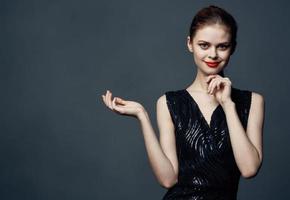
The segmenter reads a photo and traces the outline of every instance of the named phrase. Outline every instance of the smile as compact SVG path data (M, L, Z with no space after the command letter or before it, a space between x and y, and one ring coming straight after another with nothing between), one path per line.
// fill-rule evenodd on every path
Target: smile
M219 62L208 62L204 61L208 66L212 68L216 68L219 64L221 61Z

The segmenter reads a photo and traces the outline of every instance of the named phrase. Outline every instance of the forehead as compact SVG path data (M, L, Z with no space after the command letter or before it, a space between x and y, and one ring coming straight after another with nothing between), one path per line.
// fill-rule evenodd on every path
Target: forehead
M214 44L217 43L226 42L230 42L231 37L229 29L224 25L217 24L214 24L210 25L206 25L202 27L197 30L195 35L193 39L195 41L203 40Z

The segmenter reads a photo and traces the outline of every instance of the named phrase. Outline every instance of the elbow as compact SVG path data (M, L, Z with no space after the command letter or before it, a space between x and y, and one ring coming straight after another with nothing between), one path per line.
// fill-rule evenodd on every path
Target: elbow
M259 170L261 166L261 163L260 163L256 166L250 167L242 171L241 172L242 177L248 179L255 177L258 173Z
M169 180L162 181L161 183L160 183L162 187L168 189L172 187L178 182L177 177L176 178Z
M253 170L246 170L241 173L242 177L248 179L255 177L257 174L258 170L251 169Z

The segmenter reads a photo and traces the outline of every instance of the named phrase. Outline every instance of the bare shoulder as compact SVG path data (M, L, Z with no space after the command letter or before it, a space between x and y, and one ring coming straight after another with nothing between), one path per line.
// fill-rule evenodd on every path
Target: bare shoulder
M166 95L164 94L157 99L157 104L164 105L165 105L166 101Z
M166 95L164 94L158 98L156 103L157 109L158 110L165 110L166 108Z
M253 129L253 127L258 127L258 130L262 130L261 129L263 125L265 109L265 101L263 95L257 92L253 92L252 90L252 95L250 108L249 119L248 127L249 129Z
M262 94L254 91L250 92L252 93L252 105L257 106L261 106L263 107L265 103L265 102L264 98Z
M168 109L166 101L167 101L166 96L166 94L164 94L158 98L156 103L157 111L161 116L169 118L170 116L169 110Z

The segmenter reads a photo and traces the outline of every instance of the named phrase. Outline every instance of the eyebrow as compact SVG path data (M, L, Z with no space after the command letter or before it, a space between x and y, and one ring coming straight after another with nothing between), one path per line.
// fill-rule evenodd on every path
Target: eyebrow
M222 42L217 45L224 44L230 44L230 42ZM200 42L209 43L209 42L203 40L199 40L196 42Z

